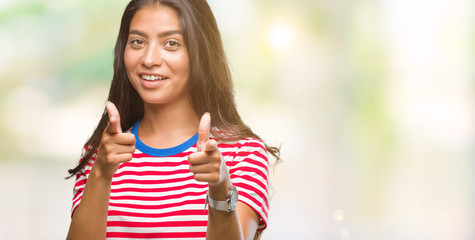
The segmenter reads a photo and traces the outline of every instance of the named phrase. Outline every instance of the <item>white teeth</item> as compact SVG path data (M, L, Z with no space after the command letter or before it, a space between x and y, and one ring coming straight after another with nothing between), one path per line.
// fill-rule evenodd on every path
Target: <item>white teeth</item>
M158 80L164 80L166 77L154 75L141 75L142 79L151 81Z

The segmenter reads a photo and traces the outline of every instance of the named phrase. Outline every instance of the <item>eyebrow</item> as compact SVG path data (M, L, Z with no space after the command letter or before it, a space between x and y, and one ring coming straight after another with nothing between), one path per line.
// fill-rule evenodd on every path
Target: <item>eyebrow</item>
M172 35L177 34L183 35L183 32L180 30L171 30L169 31L165 31L158 34L159 37L164 37ZM132 30L129 32L129 36L131 34L135 34L145 37L149 36L147 34L138 30Z

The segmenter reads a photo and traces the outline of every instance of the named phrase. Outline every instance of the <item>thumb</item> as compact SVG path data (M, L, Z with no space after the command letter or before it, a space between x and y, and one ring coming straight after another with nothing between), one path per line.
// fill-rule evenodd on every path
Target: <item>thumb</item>
M116 107L113 103L109 101L106 106L107 111L109 116L109 123L107 127L107 132L109 132L111 134L123 133L122 132L120 121L120 116L118 111Z
M217 144L217 143L214 139L210 140L204 143L202 149L203 152L210 152L214 151L218 149Z
M210 114L207 111L202 117L200 121L198 132L197 151L202 153L204 145L209 139L209 136L211 120Z

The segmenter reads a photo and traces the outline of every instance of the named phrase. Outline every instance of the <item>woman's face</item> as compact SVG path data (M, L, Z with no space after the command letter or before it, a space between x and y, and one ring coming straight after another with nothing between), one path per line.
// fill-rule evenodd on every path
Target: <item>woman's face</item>
M184 39L177 12L171 8L161 5L159 6L147 6L142 8L137 11L131 21L128 39L124 55L124 61L128 76L131 83L137 91L145 103L154 104L167 104L171 103L184 102L188 103L187 85L189 80L189 59L185 44Z

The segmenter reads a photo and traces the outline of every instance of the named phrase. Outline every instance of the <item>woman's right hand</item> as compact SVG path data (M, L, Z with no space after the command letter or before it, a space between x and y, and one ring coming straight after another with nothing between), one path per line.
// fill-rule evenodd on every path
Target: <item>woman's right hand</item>
M119 112L116 107L112 102L108 102L106 106L109 117L109 122L103 133L100 145L98 149L98 155L94 164L95 172L99 176L111 179L121 163L130 161L132 158L132 154L135 150L135 141L136 143L135 135L131 133L123 133L121 128Z

